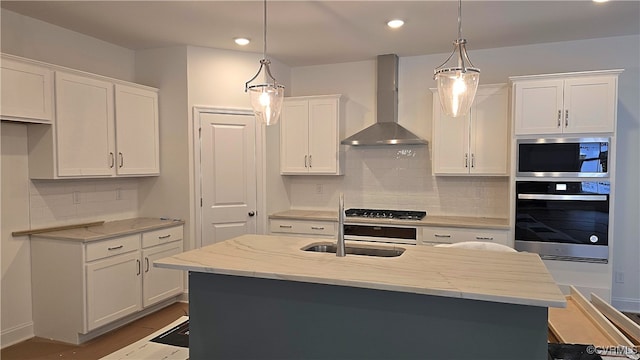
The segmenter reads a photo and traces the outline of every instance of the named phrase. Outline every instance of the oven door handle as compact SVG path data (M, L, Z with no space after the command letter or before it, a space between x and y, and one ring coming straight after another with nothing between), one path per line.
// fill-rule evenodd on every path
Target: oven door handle
M558 200L581 201L607 201L607 195L566 195L544 194L518 194L517 198L524 200Z

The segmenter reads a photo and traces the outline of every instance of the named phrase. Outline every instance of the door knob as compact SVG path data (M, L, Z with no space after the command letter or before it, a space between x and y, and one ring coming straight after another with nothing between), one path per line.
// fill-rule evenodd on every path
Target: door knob
M251 217L252 217L256 214L255 213L254 211L250 211L249 213L248 211L248 215Z

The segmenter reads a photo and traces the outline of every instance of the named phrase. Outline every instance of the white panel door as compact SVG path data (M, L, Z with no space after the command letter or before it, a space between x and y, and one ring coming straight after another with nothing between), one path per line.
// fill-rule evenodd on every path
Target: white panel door
M0 85L1 89L0 109L0 113L4 119L21 121L23 119L31 119L41 122L51 122L53 118L52 102L53 96L52 70L32 64L28 64L8 59L2 58L0 74L1 81Z
M257 224L256 210L257 196L256 147L255 120L254 116L243 115L200 113L201 137L201 183L202 205L202 247L247 233L255 233Z
M433 174L467 174L469 170L469 114L462 117L453 118L448 116L441 110L439 96L435 92L433 98L434 110L433 139L432 143L433 151Z
M114 142L113 86L110 82L59 72L55 73L56 102L57 161L58 169L58 176L114 176L115 155Z
M159 145L158 122L158 96L157 92L124 85L115 85L115 110L116 132L116 149L118 154L117 175L154 175L159 173Z

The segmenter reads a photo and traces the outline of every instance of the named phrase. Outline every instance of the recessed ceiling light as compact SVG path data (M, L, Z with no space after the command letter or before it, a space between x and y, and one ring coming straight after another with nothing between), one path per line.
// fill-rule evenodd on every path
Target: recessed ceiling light
M610 0L592 0L597 3L602 3L607 2Z
M398 28L404 25L404 21L399 19L395 19L387 22L387 25L391 28Z
M239 38L234 38L234 42L239 45L242 46L244 46L250 43L250 39L246 38L238 37Z

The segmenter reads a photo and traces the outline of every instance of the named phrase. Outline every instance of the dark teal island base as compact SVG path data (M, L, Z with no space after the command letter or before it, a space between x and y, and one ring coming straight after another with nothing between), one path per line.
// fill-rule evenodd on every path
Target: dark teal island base
M369 289L196 272L189 272L189 298L190 326L189 351L191 360L230 359L415 359L435 360L470 359L476 360L517 359L547 360L547 308Z

